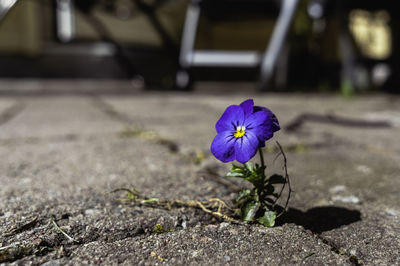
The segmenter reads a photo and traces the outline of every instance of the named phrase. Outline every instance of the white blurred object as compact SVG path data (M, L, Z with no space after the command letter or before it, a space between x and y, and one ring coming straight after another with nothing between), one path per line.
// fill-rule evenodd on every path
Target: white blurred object
M380 64L375 65L372 70L372 81L375 86L380 86L384 84L387 80L391 74L391 70L389 66L388 65L384 63L380 63Z
M60 41L64 42L68 42L72 40L74 36L75 30L75 22L73 8L73 4L72 0L57 0L56 3L57 4L56 11L57 31L57 35Z
M322 18L324 11L322 4L319 2L312 2L308 7L307 9L309 16L313 18L314 19L318 19Z

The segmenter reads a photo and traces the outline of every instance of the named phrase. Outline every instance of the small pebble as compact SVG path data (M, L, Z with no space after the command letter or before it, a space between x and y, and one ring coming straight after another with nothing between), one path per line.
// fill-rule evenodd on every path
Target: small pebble
M346 190L346 187L343 185L339 185L332 187L330 190L329 188L330 193L334 194L340 192L342 192Z
M230 233L234 235L238 235L238 230L237 230L233 228L229 230Z
M228 227L229 225L230 224L226 222L222 222L219 226L219 229L224 229Z
M187 227L187 223L188 222L184 221L181 223L182 227L182 228L186 229Z
M101 214L101 211L96 209L89 209L85 210L84 214L87 216L92 216Z
M358 197L354 196L336 196L332 197L332 200L335 201L340 201L346 203L351 203L356 204L360 203L360 201Z
M369 167L365 165L357 165L356 168L356 170L364 174L368 174L372 173L372 169Z
M393 216L397 216L398 214L398 212L396 210L392 209L386 209L385 212L390 215Z

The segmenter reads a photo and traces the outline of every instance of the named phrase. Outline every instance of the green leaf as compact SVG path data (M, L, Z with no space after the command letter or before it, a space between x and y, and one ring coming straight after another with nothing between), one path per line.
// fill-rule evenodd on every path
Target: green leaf
M247 175L248 174L246 169L244 167L238 166L234 164L232 164L232 167L230 172L226 174L226 177L234 177L245 178Z
M264 201L265 201L270 204L274 204L275 202L276 201L270 198L264 197Z
M247 189L242 189L242 190L238 192L238 194L236 198L236 202L239 202L243 200L244 199L248 198L251 194L251 190Z
M253 221L256 214L260 206L260 202L258 201L248 201L241 209L241 216L242 220L248 222Z
M266 187L265 185L264 192L266 195L273 195L275 190L274 186L273 186L270 184L269 183Z
M255 168L254 172L261 176L262 175L264 174L266 167L267 166L259 166Z
M247 170L243 167L232 164L231 172L241 173L245 173L246 171Z
M135 194L131 192L127 192L127 198L130 200L135 200L136 199L136 195Z
M268 180L268 183L273 184L284 184L286 183L286 179L283 176L275 174L271 176L270 176Z
M231 171L235 171L239 170L244 171L244 168L240 166L233 164L232 163L232 167Z
M228 172L226 175L226 177L239 177L243 178L246 176L242 173L234 172Z
M171 229L166 229L160 224L156 224L153 230L153 232L160 234L163 233L169 232L173 232L173 230Z
M264 216L257 219L257 221L261 224L262 224L267 227L273 227L275 225L276 213L277 212L271 211L265 211Z
M249 172L251 172L253 171L253 166L251 162L247 162L244 164L246 168Z
M256 187L257 187L257 184L260 180L261 179L260 176L259 176L253 172L252 173L247 176L246 175L246 180L250 182Z

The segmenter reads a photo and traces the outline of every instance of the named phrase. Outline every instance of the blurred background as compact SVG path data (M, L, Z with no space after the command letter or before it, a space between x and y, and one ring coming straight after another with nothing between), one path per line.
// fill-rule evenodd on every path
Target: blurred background
M69 80L86 79L128 81L132 88L140 88L148 90L192 90L197 82L210 81L252 82L257 91L286 91L339 92L344 94L363 93L373 91L399 93L399 36L399 18L395 16L394 1L342 0L218 0L65 0L0 0L0 81L43 79L54 80L65 79ZM0 91L4 93L14 90L0 82Z

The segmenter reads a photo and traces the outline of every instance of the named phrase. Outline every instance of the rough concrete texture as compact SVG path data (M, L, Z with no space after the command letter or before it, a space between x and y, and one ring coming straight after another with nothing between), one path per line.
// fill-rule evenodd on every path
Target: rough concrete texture
M181 93L146 92L122 96L100 95L21 97L1 97L0 105L0 263L57 265L72 264L135 264L144 265L167 264L246 265L341 264L392 265L400 263L400 209L398 205L400 182L400 141L400 98L386 95L359 96L351 98L329 95L258 94L254 92L228 93L224 90L219 95L201 92ZM248 98L254 98L257 104L269 107L279 118L282 129L275 137L282 145L286 152L293 190L289 211L279 219L275 228L267 228L254 224L233 224L215 218L196 208L182 207L163 208L138 205L129 200L125 192L109 193L116 188L135 188L147 196L171 200L205 200L218 197L230 204L235 194L235 186L244 184L236 180L228 180L221 178L230 166L219 162L210 155L209 146L215 134L214 124L227 106L238 103ZM281 158L273 162L277 153L272 140L266 150L269 173L283 171ZM309 115L291 128L286 129L304 112Z

